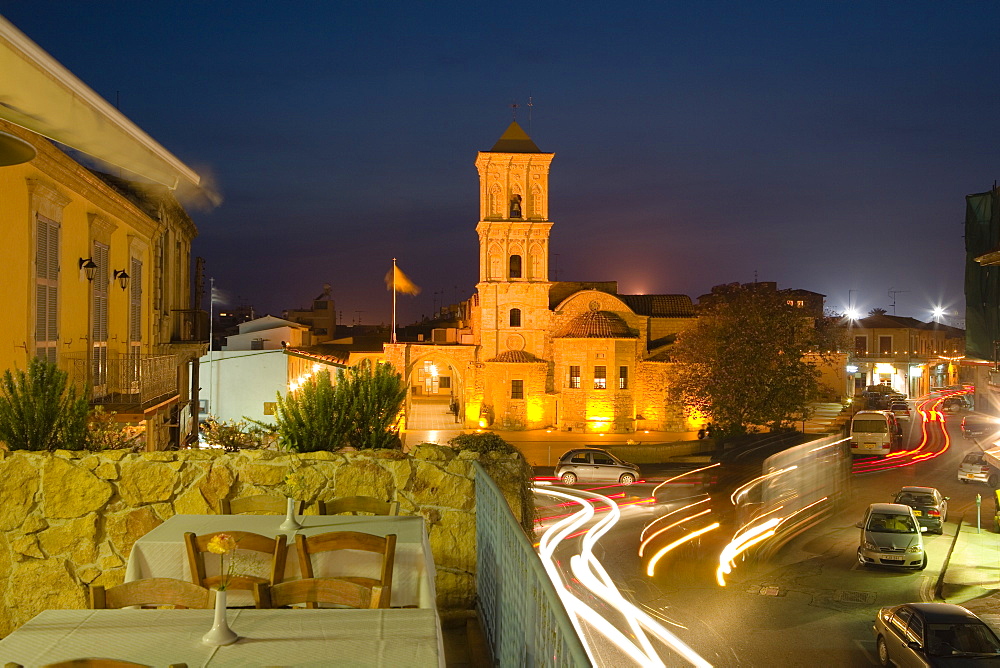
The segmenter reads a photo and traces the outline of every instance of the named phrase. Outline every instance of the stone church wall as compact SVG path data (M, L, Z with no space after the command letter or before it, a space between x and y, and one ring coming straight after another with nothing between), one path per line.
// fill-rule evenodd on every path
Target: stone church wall
M282 485L288 470L298 470L308 491L301 497L308 502L362 494L401 502L401 514L425 517L436 568L438 607L443 611L473 608L475 593L476 551L474 462L480 455L432 445L421 445L410 454L390 451L289 455L267 450L246 450L235 453L188 451L128 453L122 451L33 453L0 451L0 574L0 636L7 634L44 609L86 608L86 584L115 585L123 582L127 561L133 542L175 514L217 514L220 500L258 494L283 495ZM519 460L483 454L485 464L519 520L525 511L518 484Z

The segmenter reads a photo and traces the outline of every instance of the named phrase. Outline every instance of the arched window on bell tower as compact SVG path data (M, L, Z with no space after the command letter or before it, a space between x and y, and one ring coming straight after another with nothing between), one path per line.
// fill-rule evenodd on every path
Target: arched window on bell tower
M509 314L509 327L521 327L521 310L517 308L511 308Z
M522 278L522 259L520 255L511 255L509 261L509 278Z

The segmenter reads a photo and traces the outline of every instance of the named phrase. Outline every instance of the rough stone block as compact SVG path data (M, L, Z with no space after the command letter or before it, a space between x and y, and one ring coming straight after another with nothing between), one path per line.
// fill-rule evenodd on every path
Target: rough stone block
M121 479L118 485L118 490L123 500L130 506L166 501L170 499L172 495L176 478L173 471L163 463L138 461L121 464Z
M108 502L113 493L113 488L108 482L100 479L88 471L58 457L51 457L46 459L42 467L42 490L44 497L44 513L51 518L75 518L100 509Z
M26 458L15 456L0 461L0 475L4 483L0 486L0 530L7 531L17 528L25 522L32 509L39 486L38 474L36 469Z

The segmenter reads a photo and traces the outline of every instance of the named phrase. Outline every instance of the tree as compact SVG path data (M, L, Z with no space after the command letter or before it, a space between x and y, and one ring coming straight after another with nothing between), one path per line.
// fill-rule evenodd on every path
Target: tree
M282 447L297 452L308 452L320 450L337 450L348 445L360 449L401 448L396 427L406 391L400 376L387 364L374 364L369 360L363 360L356 366L338 373L336 384L332 384L329 371L321 371L303 384L296 392L277 399L276 425Z
M777 430L797 414L801 415L809 402L818 392L819 371L804 354L811 348L816 331L812 319L802 315L802 311L788 304L785 296L779 292L751 286L731 285L718 292L691 329L681 333L671 352L671 360L675 363L672 390L674 397L710 416L722 436L744 434L762 425Z
M88 404L85 397L78 395L76 388L69 383L67 373L48 362L33 357L26 370L6 370L0 380L0 439L12 450L50 451L57 449L78 450L83 448L87 441Z

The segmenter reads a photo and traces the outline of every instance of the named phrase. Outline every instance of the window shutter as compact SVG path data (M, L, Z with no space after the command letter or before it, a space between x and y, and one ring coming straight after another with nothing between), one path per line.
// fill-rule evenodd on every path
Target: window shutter
M142 340L142 329L141 325L142 305L142 270L143 266L142 261L136 258L132 258L130 268L130 284L129 333L130 342L137 343Z

